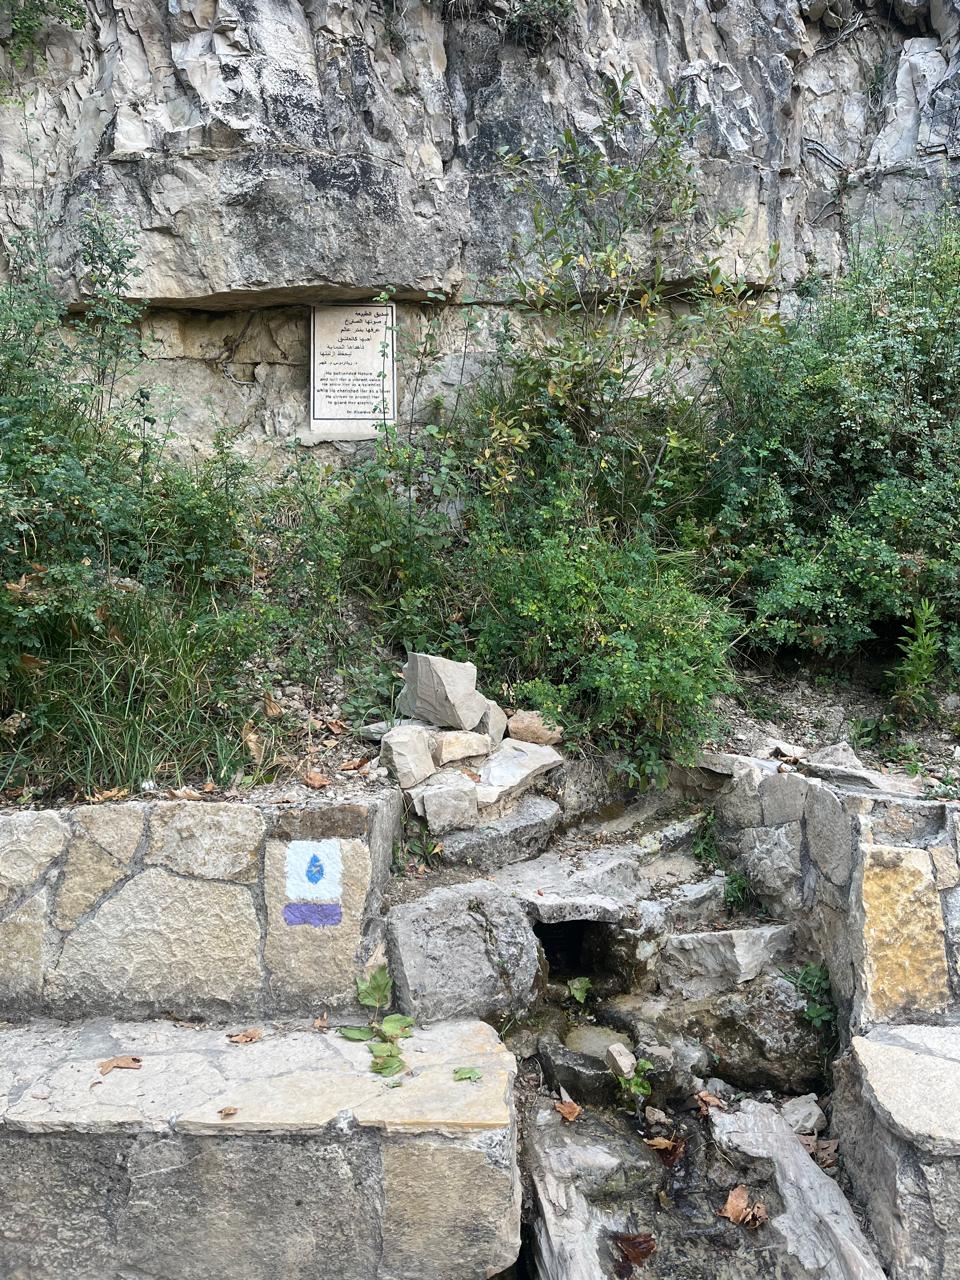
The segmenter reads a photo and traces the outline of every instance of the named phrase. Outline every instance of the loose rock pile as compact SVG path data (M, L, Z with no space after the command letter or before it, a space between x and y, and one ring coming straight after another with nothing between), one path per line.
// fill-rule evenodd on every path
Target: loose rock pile
M563 761L551 744L561 741L562 731L547 724L538 712L520 711L508 719L501 706L476 691L477 670L473 664L412 652L404 668L405 686L397 705L402 717L390 727L385 723L368 726L365 737L380 737L380 765L386 767L402 789L413 812L424 820L430 833L438 835L475 826L500 815L541 777Z

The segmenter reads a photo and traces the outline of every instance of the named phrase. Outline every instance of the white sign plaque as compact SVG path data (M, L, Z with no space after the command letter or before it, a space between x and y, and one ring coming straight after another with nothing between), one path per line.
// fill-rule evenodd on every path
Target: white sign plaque
M396 421L394 338L395 310L393 304L372 303L354 304L315 305L312 312L311 334L310 441L368 439L376 436L378 423Z

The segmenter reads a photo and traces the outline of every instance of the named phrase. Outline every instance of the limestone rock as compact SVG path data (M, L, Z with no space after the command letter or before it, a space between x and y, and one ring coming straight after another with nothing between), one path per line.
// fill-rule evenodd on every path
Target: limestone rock
M768 827L779 827L788 823L799 823L803 813L809 784L807 779L797 772L778 772L764 776L760 782L759 791L763 820L763 824Z
M638 903L652 891L650 879L644 875L644 867L633 846L613 847L586 851L573 857L560 853L547 853L538 858L502 868L494 873L493 880L502 889L521 900L534 918L546 924L573 920L617 922L636 911Z
M507 729L511 739L551 746L559 744L563 737L563 730L558 726L548 724L540 711L528 710L521 710L514 713L507 722Z
M759 927L670 936L662 948L658 972L661 989L668 994L680 994L687 998L697 999L727 991L758 976L764 970L773 967L787 955L792 943L792 931L789 927L772 925Z
M483 807L504 803L517 797L530 787L538 778L563 761L561 756L553 747L505 739L497 749L489 756L480 769L480 781L478 785L478 803Z
M28 812L0 814L0 910L22 893L28 890L42 875L45 870L64 850L68 837L68 828L62 817L53 811Z
M960 1028L905 1025L876 1028L866 1036L853 1038L850 1052L835 1067L834 1130L841 1138L841 1154L855 1191L866 1208L882 1260L894 1280L954 1280L960 1258L960 1110L954 1103L960 1078Z
M393 906L387 917L387 945L397 1002L401 1009L424 1023L451 1017L491 1017L527 1013L535 1000L539 966L538 944L522 906L489 884L482 881L432 890L414 903Z
M188 880L156 867L135 876L68 936L57 964L48 978L46 996L56 1011L123 1012L142 1014L171 1012L183 1016L204 1016L233 1007L254 1008L261 1000L261 975L258 962L260 928L250 891L243 886Z
M732 991L693 1000L671 1000L650 1011L661 1034L703 1046L714 1073L738 1088L769 1088L788 1093L803 1092L820 1083L823 1071L822 1047L804 1013L806 1002L786 979L777 974L764 974Z
M539 795L527 794L521 798L519 804L501 817L474 827L450 832L445 836L443 855L445 864L459 865L470 864L480 870L485 871L534 857L545 848L560 819L560 808L555 802Z
M429 830L435 834L440 834L470 825L478 820L477 787L472 780L457 770L435 773L424 783L411 789L409 797L417 814L425 819Z
M818 871L836 886L844 886L849 882L852 870L852 855L853 841L850 818L846 814L840 800L826 784L811 780L808 787L804 813L808 846L811 860Z
M812 1093L788 1099L780 1108L780 1116L794 1133L808 1135L817 1134L823 1131L827 1125L826 1117L818 1104L816 1094Z
M249 883L257 878L259 849L265 832L264 816L258 808L251 805L189 801L157 803L150 815L146 864L165 867L182 875Z
M127 874L144 832L147 807L133 802L113 805L85 806L72 811L74 833L70 841L62 875L57 887L53 920L58 929L69 929Z
M0 921L0 1016L36 1010L43 988L46 934L46 890L40 889Z
M633 1076L637 1063L635 1055L622 1043L617 1042L608 1046L604 1060L609 1070L615 1074L622 1076L628 1079Z
M800 821L789 821L780 826L772 827L747 828L739 834L739 861L755 893L776 918L785 918L799 911L803 904L803 871L801 857L803 831Z
M436 766L432 753L432 735L428 730L414 726L401 726L390 729L380 741L380 764L388 769L402 788L408 789L423 781L435 772Z
M460 731L454 730L435 733L433 753L434 762L439 767L462 760L473 759L489 754L492 744L489 735L484 732Z
M829 1276L841 1280L884 1280L883 1272L840 1188L811 1159L787 1124L771 1105L744 1099L738 1111L710 1110L710 1125L718 1147L746 1172L737 1179L754 1185L761 1170L771 1169L771 1180L782 1208L772 1213L762 1229L766 1235L765 1246L780 1259L781 1273L805 1277Z
M474 730L487 710L487 701L476 689L477 672L474 663L458 662L426 654L411 652L404 667L405 685L396 705L400 713L438 726L469 730Z
M261 1042L238 1046L228 1043L223 1028L103 1022L0 1030L0 1082L16 1073L16 1087L0 1088L0 1199L5 1209L0 1237L0 1274L42 1280L148 1274L159 1280L270 1280L277 1276L336 1274L338 1280L428 1276L433 1280L480 1280L512 1266L519 1249L520 1201L512 1085L516 1065L491 1028L472 1021L419 1029L403 1045L410 1068L396 1089L370 1072L368 1046L307 1030L265 1031ZM141 1068L100 1075L99 1063L122 1053L141 1057ZM477 1068L477 1081L457 1082L453 1071L463 1065Z
M918 1014L931 1015L942 1013L951 1001L942 909L929 854L925 849L861 843L860 852L862 862L859 891L862 914L862 993L855 1014L861 1025Z
M825 780L837 786L861 790L872 790L880 793L917 796L922 792L922 786L918 780L906 777L879 773L864 766L848 743L841 742L813 753L800 763L800 767L805 774Z
M538 1037L537 1054L547 1085L556 1092L564 1091L581 1105L614 1106L619 1098L619 1084L607 1068L602 1057L593 1052L586 1052L563 1042L553 1030L547 1030Z
M494 701L488 698L486 702L486 708L477 726L477 731L486 734L490 739L492 748L498 746L502 740L506 731L507 723L507 718L501 707Z

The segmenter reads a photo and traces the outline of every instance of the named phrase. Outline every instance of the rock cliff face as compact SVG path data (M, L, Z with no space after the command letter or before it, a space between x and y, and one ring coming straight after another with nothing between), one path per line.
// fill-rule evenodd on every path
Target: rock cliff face
M524 212L505 189L499 149L542 155L565 125L590 132L603 81L631 72L638 103L659 104L672 89L703 112L698 141L705 192L715 209L744 209L734 250L743 268L779 240L784 284L837 267L849 231L864 219L890 221L931 208L956 178L960 156L960 0L616 0L575 0L565 34L538 50L511 41L502 0L87 0L89 19L82 32L56 27L47 34L44 68L21 79L24 103L2 108L0 224L4 235L29 222L36 193L52 219L51 261L75 296L76 220L91 196L132 219L138 246L138 291L155 304L220 312L368 295L389 284L410 300L491 276ZM167 345L166 358L230 361L237 335L265 334L250 364L266 362L286 321L305 333L305 312L245 319L211 341ZM272 402L262 388L268 374L247 368L234 380L246 386L244 406L272 405L251 431L286 435L288 376ZM282 345L280 364L298 361L294 342ZM195 399L198 377L185 380Z

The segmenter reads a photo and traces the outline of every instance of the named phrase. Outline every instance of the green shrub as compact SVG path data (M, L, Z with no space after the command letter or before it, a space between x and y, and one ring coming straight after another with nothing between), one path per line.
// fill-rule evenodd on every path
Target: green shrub
M717 374L713 459L699 517L718 580L755 616L754 639L770 648L793 645L825 654L847 654L898 629L926 596L934 601L944 624L948 649L960 623L960 391L960 219L946 213L903 246L876 245L859 251L845 277L813 293L794 322L745 332Z
M127 379L139 360L137 310L125 303L132 250L122 228L94 208L83 224L82 246L89 304L82 318L71 322L46 279L34 244L22 244L11 277L0 291L0 717L14 729L0 737L0 786L87 791L192 777L228 778L247 758L243 731L280 656L289 675L311 675L338 640L341 536L337 513L340 491L306 463L267 484L221 439L208 457L190 466L173 459L143 392L130 391Z

